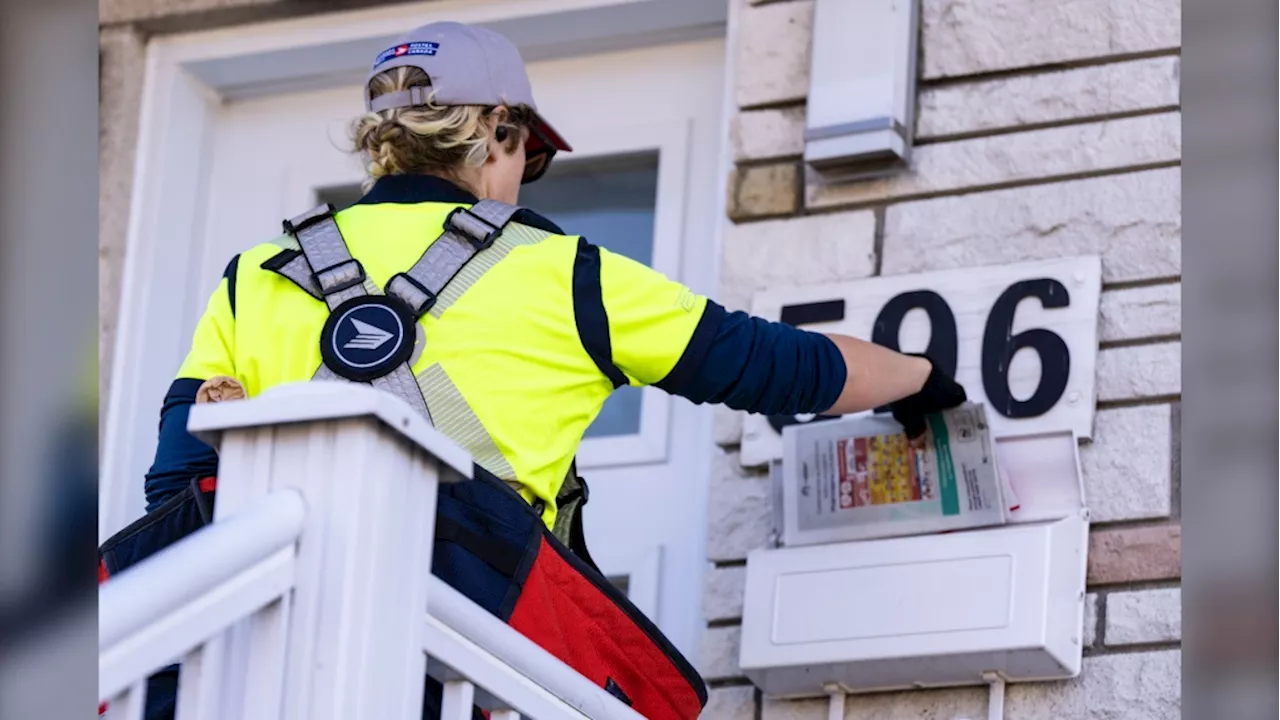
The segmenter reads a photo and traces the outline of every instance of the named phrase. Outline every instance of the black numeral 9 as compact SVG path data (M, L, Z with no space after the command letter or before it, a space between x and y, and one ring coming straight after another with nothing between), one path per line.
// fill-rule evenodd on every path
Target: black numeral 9
M954 376L958 360L958 343L955 317L950 307L942 297L933 291L919 290L900 294L891 299L881 310L874 323L871 342L896 350L900 350L899 339L902 324L907 314L914 309L923 309L929 317L931 331L928 345L924 353L948 375ZM889 407L875 408L877 413L889 412Z

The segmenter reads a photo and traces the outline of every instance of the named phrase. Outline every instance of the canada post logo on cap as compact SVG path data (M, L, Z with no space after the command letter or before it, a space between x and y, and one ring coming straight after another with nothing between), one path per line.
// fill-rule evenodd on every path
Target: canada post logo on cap
M399 57L421 55L434 56L440 48L439 42L415 42L399 45L389 49L380 54L374 64L374 69L391 59Z

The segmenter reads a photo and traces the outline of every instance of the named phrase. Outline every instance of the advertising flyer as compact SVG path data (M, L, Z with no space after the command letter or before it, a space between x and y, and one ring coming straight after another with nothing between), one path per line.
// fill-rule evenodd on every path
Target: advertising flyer
M1006 520L1006 503L983 405L969 403L928 418L928 432L913 444L892 418L871 416L789 426L783 431L784 457L782 465L782 544L795 545L918 534L1004 524Z

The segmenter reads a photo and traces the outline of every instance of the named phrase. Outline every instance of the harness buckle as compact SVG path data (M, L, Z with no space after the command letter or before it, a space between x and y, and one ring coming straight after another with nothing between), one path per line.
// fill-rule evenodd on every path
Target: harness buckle
M405 303L418 318L429 311L437 301L439 296L407 273L398 273L387 282L387 293L392 294ZM409 287L403 286L404 281L408 283Z
M471 213L464 208L458 207L449 213L444 223L445 230L455 232L462 235L468 239L478 251L488 249L501 233L502 229Z
M321 269L314 273L315 278L325 296L337 293L364 282L366 275L364 268L358 260L353 258Z
M298 233L318 223L333 217L336 211L332 203L327 203L291 219L287 219L282 222L284 233L297 237Z

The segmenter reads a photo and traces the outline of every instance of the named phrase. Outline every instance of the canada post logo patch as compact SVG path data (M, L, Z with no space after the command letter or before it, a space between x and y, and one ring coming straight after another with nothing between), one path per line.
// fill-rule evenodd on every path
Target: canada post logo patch
M358 296L342 304L332 312L321 333L321 355L325 364L338 375L357 382L368 382L388 374L408 360L415 346L414 318L399 301L383 296Z
M433 42L415 42L399 45L389 49L380 54L374 64L374 69L391 59L409 56L435 56L440 48L439 43Z

